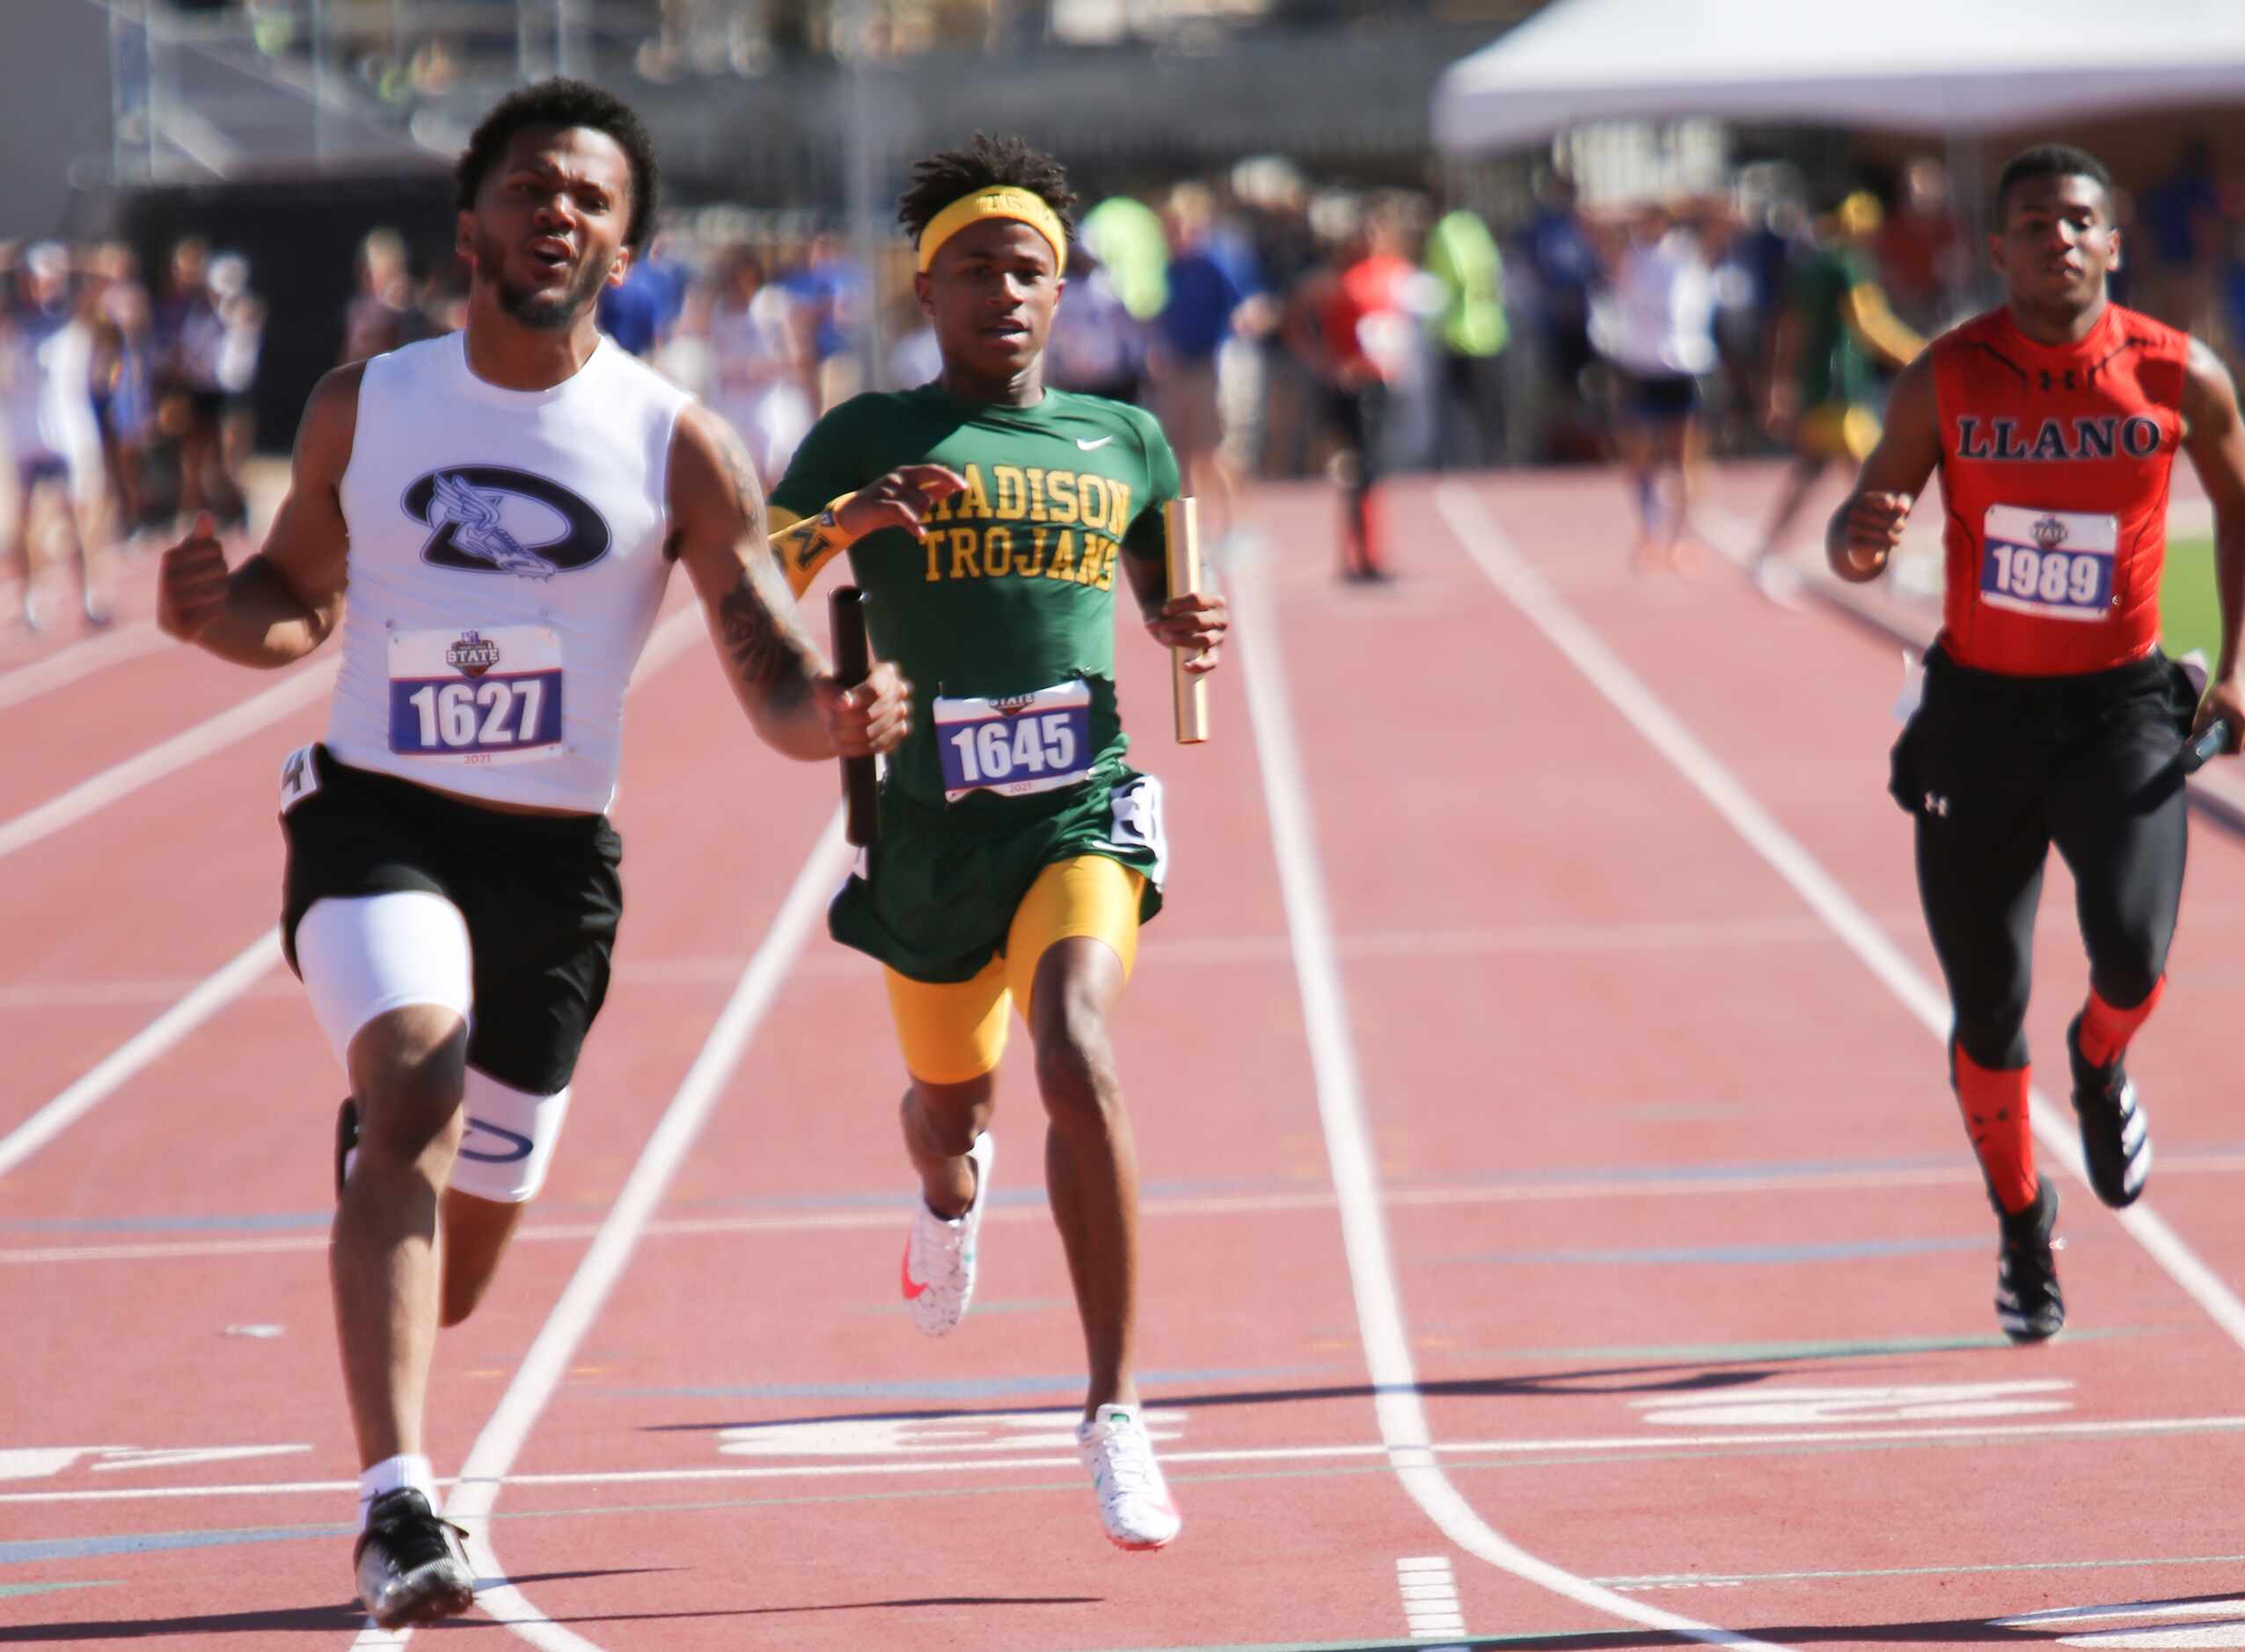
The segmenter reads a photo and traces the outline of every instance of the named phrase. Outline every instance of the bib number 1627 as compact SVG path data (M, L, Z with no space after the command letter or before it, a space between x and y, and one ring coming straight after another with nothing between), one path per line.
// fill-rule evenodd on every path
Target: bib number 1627
M482 749L512 749L538 743L543 734L546 683L536 676L517 679L487 680L481 683L424 683L406 696L406 703L417 716L418 744L422 750L470 750Z
M390 653L389 713L391 749L399 754L428 763L485 765L537 761L557 754L562 739L564 675L558 637L543 627L509 626L406 632L393 635Z

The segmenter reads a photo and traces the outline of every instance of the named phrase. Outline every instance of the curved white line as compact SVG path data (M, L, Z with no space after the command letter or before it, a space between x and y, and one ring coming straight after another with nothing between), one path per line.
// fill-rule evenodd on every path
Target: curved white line
M1439 1465L1420 1392L1395 1279L1344 990L1342 985L1277 632L1260 569L1241 568L1232 585L1243 638L1240 654L1298 974L1321 1122L1340 1209L1343 1242L1381 1436L1404 1488L1452 1542L1502 1570L1597 1612L1711 1645L1766 1648L1768 1643L1645 1604L1577 1576L1520 1549L1488 1524L1457 1491Z

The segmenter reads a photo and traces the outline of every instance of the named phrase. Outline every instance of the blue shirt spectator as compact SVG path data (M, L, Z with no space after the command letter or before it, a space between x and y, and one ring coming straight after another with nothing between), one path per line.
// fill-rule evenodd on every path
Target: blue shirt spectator
M1174 255L1167 269L1168 297L1158 320L1165 345L1182 361L1203 362L1211 359L1230 333L1232 315L1247 296L1229 269L1206 248Z
M620 286L603 287L597 300L596 317L599 328L634 356L647 357L667 331L665 284L642 265L634 265Z
M2139 217L2148 235L2156 262L2168 269L2187 269L2199 263L2208 247L2201 244L2205 232L2220 216L2221 199L2213 174L2211 151L2203 142L2195 141L2186 146L2175 168L2139 196Z

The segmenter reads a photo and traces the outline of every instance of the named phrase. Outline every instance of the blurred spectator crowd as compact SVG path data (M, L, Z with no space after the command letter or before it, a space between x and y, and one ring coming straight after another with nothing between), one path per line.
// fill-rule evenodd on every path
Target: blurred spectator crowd
M168 532L175 523L207 510L222 527L245 527L249 511L241 479L252 438L247 398L257 373L267 312L244 259L189 238L176 244L156 282L145 281L131 250L117 243L0 245L0 426L11 461L0 470L0 571L24 624L35 629L48 622L55 595L48 564L75 563L79 603L91 623L107 621L104 565L112 548Z
M1350 501L1349 573L1378 576L1372 481L1399 470L1653 458L1629 451L1634 414L1686 433L1681 454L1859 457L1851 428L1803 435L1817 419L1875 420L1890 373L1917 343L1989 298L1939 163L1912 159L1882 193L1850 188L1817 199L1783 166L1751 169L1725 194L1590 204L1555 171L1539 178L1532 211L1503 226L1441 193L1319 188L1284 159L1261 157L1211 177L1088 203L1047 360L1049 383L1144 404L1160 416L1216 538L1232 529L1232 491L1241 479L1334 476ZM208 508L225 525L246 518L241 472L265 311L243 260L187 239L150 282L121 245L0 246L0 387L14 499L0 518L26 619L38 624L53 581L25 574L26 546L77 557L88 613L101 612L101 553ZM793 216L701 207L672 214L625 282L602 298L603 328L707 400L739 428L763 474L775 479L819 412L858 391L925 383L939 367L900 240L867 259L844 238ZM2201 143L2188 144L2158 179L2118 201L2130 252L2118 296L2232 353L2245 338L2245 204ZM459 268L415 269L397 231L376 227L362 239L340 356L354 360L459 326L465 284Z

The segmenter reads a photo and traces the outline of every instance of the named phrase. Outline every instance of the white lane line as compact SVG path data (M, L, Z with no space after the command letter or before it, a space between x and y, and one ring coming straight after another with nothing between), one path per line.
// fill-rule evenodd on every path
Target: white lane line
M1980 1447L1993 1442L2161 1437L2245 1433L2245 1414L2156 1418L2114 1422L1766 1430L1569 1438L1435 1442L1427 1449L1460 1469L1495 1466L1509 1460L1723 1451L1753 1454L1766 1448L1912 1445ZM506 1475L508 1488L750 1482L945 1473L962 1475L1080 1466L1074 1457L1008 1456L965 1460L932 1453L926 1457L845 1462L815 1460L764 1466L590 1471ZM353 1480L55 1490L0 1494L0 1504L140 1502L227 1496L333 1495L356 1489ZM1386 1458L1388 1445L1353 1444L1162 1451L1165 1465L1216 1466Z
M65 647L55 654L0 675L0 709L5 709L75 682L106 666L170 646L172 642L151 622L134 623Z
M277 926L263 934L152 1022L0 1139L0 1177L4 1177L108 1096L239 997L281 959Z
M2127 1617L2183 1617L2206 1616L2245 1607L2245 1596L2228 1595L2185 1600L2134 1602L2044 1610L1990 1620L1990 1628L2022 1628ZM2231 1641L2205 1640L2197 1643L2208 1645L2235 1644Z
M1675 1574L1612 1576L1598 1580L1621 1588L1680 1588L1703 1585L1720 1586L1803 1581L1853 1581L1902 1577L1949 1577L2020 1573L2126 1569L2189 1566L2219 1566L2233 1568L2245 1564L2245 1554L2162 1555L2124 1559L1989 1563L1957 1563L1914 1567L1787 1571L1750 1574Z
M84 1074L0 1140L0 1177L10 1173L189 1034L244 994L282 959L276 925L194 987L140 1033ZM671 615L652 637L633 687L679 653L694 634L699 610L687 608ZM113 796L83 805L72 819L226 742L221 740L202 751L166 760L166 767L151 768ZM225 715L242 713L283 690L301 691L308 683L318 686L334 675L334 665L296 677ZM179 743L175 739L106 772L113 778L163 755ZM325 1248L321 1238L252 1248ZM160 1247L128 1246L139 1260L165 1254ZM53 809L98 784L91 782L46 807ZM0 830L0 837L33 816L25 815ZM212 1254L251 1254L235 1247ZM201 727L209 731L223 717Z
M1467 490L1446 482L1437 488L1437 507L1465 549L1495 587L1799 895L1945 1048L1952 1016L1947 999L1839 884L1563 601L1510 544L1488 510ZM2245 1349L2245 1303L2141 1200L2115 1218L2234 1343ZM2085 1168L2075 1132L2038 1085L2030 1107L2034 1135L2043 1150L2086 1186Z
M1232 588L1244 640L1241 656L1257 757L1296 965L1321 1125L1340 1209L1342 1238L1362 1343L1375 1392L1375 1417L1391 1463L1407 1491L1452 1543L1510 1574L1597 1612L1711 1644L1764 1647L1766 1643L1653 1607L1596 1585L1521 1550L1485 1522L1449 1481L1437 1460L1396 1283L1344 990L1339 969L1275 616L1263 570L1251 566L1236 569Z
M625 1267L668 1188L722 1093L725 1084L786 979L787 971L848 870L853 852L843 838L838 808L804 863L757 951L656 1127L587 1252L472 1448L445 1507L446 1517L470 1527L467 1553L480 1581L477 1600L483 1610L545 1652L586 1652L596 1645L551 1621L508 1581L490 1542L488 1518L508 1473ZM404 1638L369 1626L355 1645L392 1645Z
M0 824L0 857L4 857L69 828L113 803L293 713L326 692L336 676L337 663L332 661L297 671L247 700L95 775L46 802Z

